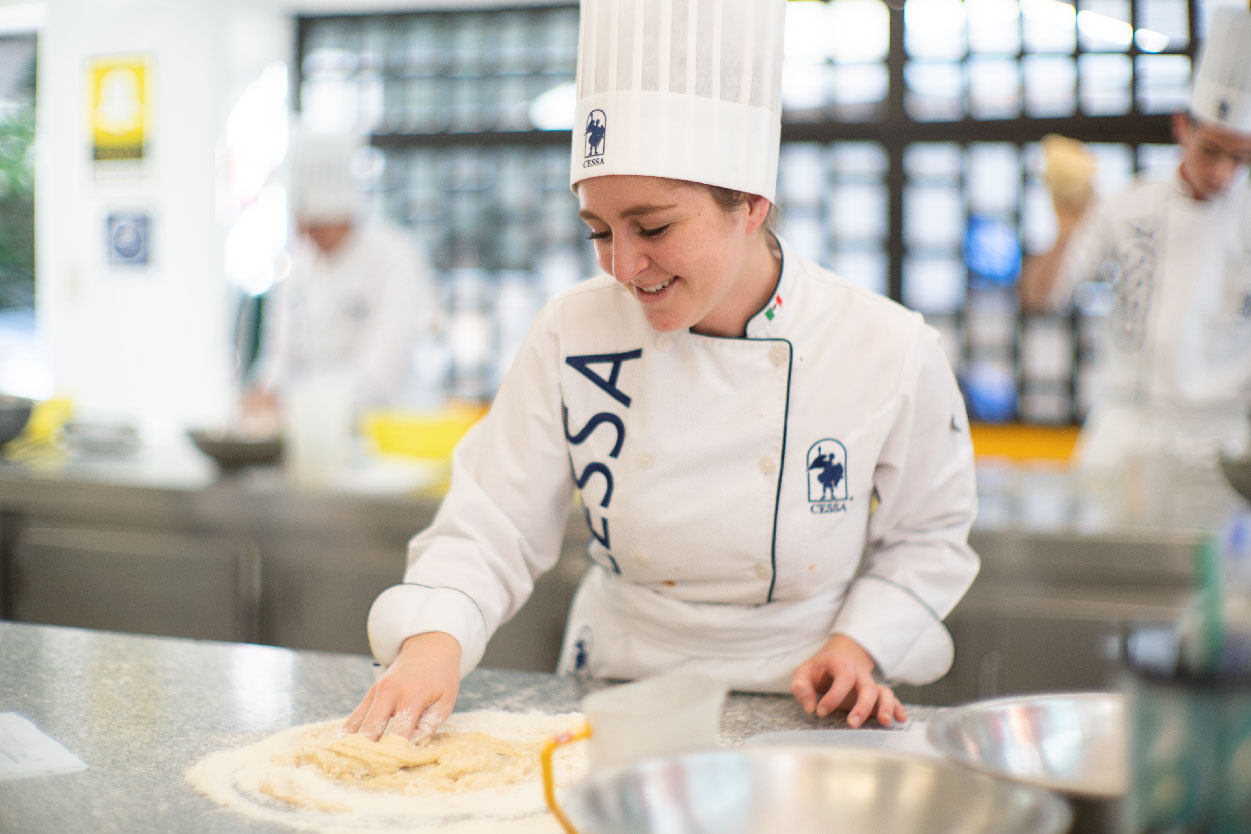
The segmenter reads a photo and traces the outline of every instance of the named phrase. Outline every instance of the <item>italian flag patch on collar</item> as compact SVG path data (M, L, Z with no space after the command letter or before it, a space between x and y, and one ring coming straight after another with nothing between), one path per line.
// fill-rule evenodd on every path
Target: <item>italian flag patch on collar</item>
M766 319L772 321L782 306L783 300L779 293L774 298L764 312Z

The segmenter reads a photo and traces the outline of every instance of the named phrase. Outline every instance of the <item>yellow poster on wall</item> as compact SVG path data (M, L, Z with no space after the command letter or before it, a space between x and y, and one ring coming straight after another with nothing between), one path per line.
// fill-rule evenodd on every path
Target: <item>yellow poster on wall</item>
M98 161L113 160L140 160L144 158L150 123L150 63L146 56L107 56L88 60L88 118L93 159Z

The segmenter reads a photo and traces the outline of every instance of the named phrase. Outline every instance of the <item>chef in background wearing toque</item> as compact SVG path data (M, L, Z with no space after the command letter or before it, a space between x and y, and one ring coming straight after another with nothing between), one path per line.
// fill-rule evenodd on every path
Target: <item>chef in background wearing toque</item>
M422 251L407 231L384 219L369 217L360 168L366 149L358 132L319 130L299 125L292 133L287 162L289 207L299 230L292 248L292 267L288 276L274 287L266 303L260 354L243 404L252 413L277 410L303 380L334 373L348 381L348 396L355 408L390 405L403 400L412 381L412 351L418 339L436 327L441 303L437 285Z
M591 531L591 562L571 606L559 671L621 680L680 670L719 679L742 691L791 692L809 714L846 709L852 727L872 718L886 725L907 717L889 684L931 682L949 671L954 647L942 620L967 590L980 564L966 540L976 509L973 449L961 396L937 335L919 316L808 261L775 235L773 201L779 149L781 49L785 0L583 0L571 182L602 273L556 296L542 310L487 416L466 437L455 452L451 488L432 525L412 540L404 583L384 591L372 605L367 628L374 653L386 670L344 725L373 738L385 731L420 740L452 710L461 677L476 666L493 631L523 605L537 576L555 564L575 490Z
M1095 206L1089 190L1067 199L1053 187L1060 232L1052 251L1027 261L1022 275L1021 300L1026 310L1060 310L1070 303L1077 284L1100 277L1111 282L1114 300L1098 344L1093 401L1076 449L1079 465L1090 473L1117 476L1135 461L1154 460L1212 463L1219 452L1245 452L1251 403L1251 182L1251 11L1220 9L1212 15L1208 39L1200 48L1187 113L1173 116L1173 127L1181 152L1180 165L1164 174L1141 179L1127 190Z

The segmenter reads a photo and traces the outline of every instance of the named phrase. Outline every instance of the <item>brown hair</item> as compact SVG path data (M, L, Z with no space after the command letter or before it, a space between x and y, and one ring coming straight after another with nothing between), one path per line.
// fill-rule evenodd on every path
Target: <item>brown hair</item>
M752 195L750 193L712 185L704 185L720 208L728 213L733 212L745 207ZM770 208L762 226L769 232L775 232L778 224L779 216L779 208L774 204L770 202Z

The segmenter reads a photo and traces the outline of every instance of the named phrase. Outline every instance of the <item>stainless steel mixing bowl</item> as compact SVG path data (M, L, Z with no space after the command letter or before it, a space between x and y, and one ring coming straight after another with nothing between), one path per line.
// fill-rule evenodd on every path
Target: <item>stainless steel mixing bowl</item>
M1072 814L1063 799L1043 789L994 778L943 759L882 750L773 745L699 752L641 761L635 764L594 773L571 788L564 802L567 813L583 834L956 834L1057 834L1068 830Z
M1020 696L976 702L939 713L930 723L930 740L952 759L984 773L1003 777L1077 797L1116 798L1128 789L1129 761L1125 698L1121 694L1093 692Z

